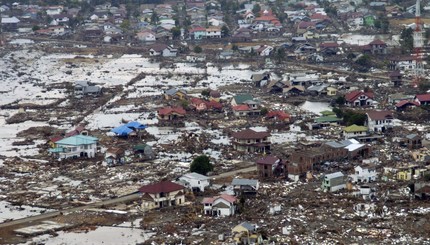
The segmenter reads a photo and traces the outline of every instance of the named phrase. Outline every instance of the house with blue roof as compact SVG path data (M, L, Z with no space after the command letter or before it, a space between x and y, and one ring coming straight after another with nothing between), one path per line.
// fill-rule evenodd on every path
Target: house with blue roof
M147 128L147 126L135 121L132 121L128 123L112 129L111 132L115 133L118 136L125 136L138 135L140 131L146 128Z
M97 148L98 138L84 135L75 135L55 142L55 147L48 150L55 156L60 159L74 158L83 157L87 157L92 158L96 156Z

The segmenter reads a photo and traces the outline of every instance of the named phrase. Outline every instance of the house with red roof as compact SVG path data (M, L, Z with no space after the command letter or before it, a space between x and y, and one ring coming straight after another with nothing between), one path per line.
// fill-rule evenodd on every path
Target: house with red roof
M430 94L420 94L415 96L414 101L415 101L421 105L430 105Z
M367 106L368 107L373 105L374 101L374 96L373 92L368 92L360 91L356 90L358 91L353 91L351 92L346 94L345 97L346 105L353 107L363 107Z
M223 106L219 101L211 100L205 102L207 107L209 110L218 111L222 111L223 107Z
M412 108L420 106L419 102L406 100L402 100L395 104L395 106L397 111L403 111Z
M181 185L168 181L163 181L161 182L155 183L147 185L140 187L138 191L141 196L142 202L141 206L143 210L149 210L153 209L166 207L180 205L185 203L185 187Z
M286 162L283 161L277 157L269 155L258 159L256 162L258 175L260 179L271 179L282 176L286 177L286 173L287 169Z
M271 146L270 137L270 133L265 131L261 132L250 129L246 129L241 131L235 132L232 134L233 142L233 148L238 151L252 153L269 153Z
M236 197L229 195L225 194L221 194L220 196L211 197L207 198L204 198L202 202L203 206L204 213L205 215L216 216L221 217L234 215L236 210L236 205L237 201Z
M190 105L194 108L195 108L196 111L204 111L208 109L207 106L206 101L205 101L202 99L194 97L193 96L190 100Z
M181 107L165 107L158 110L158 119L161 121L175 121L182 120L185 116L186 115L186 111Z
M270 120L278 122L284 122L289 123L291 118L291 116L285 112L281 111L270 111L266 114L265 119L266 120Z
M206 111L208 110L221 111L223 107L221 103L213 100L209 101L204 100L199 98L193 97L190 100L190 106L196 110L197 111Z
M330 17L328 15L320 13L315 13L311 15L310 18L312 22L319 22L323 21L330 20Z
M387 44L381 40L377 39L368 44L370 48L370 52L373 54L386 54L387 52Z
M382 133L392 128L393 127L393 123L394 117L392 112L390 111L368 111L366 112L367 120L367 125L369 129L369 131L376 132L382 132Z
M240 104L242 105L232 106L232 110L235 116L240 117L252 115L254 115L254 113L258 113L252 109L246 104ZM259 111L257 112L259 113Z

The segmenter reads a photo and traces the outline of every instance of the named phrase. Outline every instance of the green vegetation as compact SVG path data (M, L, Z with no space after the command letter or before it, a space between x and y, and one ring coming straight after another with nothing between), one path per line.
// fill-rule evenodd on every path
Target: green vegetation
M360 126L364 126L365 122L366 122L367 116L363 113L354 111L350 109L346 109L344 110L337 108L333 108L333 112L335 113L337 117L342 118L343 118L343 123L347 126L353 125L354 124Z
M202 52L202 48L199 46L195 46L193 50L195 53L201 53Z
M401 50L403 54L408 54L412 52L413 50L413 30L410 28L406 28L404 29L403 29L400 36L401 40L400 39L401 46Z
M213 170L213 166L211 162L210 164L210 160L208 156L204 155L201 155L196 158L193 161L190 166L190 170L191 172L195 172L200 174L205 175L209 172Z

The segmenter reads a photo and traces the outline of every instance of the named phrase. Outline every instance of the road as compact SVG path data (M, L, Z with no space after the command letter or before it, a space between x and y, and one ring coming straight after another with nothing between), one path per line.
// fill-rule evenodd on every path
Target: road
M116 198L106 200L78 207L67 208L60 211L56 211L19 219L14 220L6 222L0 224L0 229L3 228L16 225L26 224L30 225L34 222L44 220L55 217L59 215L71 213L99 207L112 205L124 202L129 202L137 200L141 197L139 193L133 193ZM249 172L256 171L256 166L251 166L246 168L245 168L227 172L217 175L210 177L213 179L218 179L236 175L240 173L245 173Z

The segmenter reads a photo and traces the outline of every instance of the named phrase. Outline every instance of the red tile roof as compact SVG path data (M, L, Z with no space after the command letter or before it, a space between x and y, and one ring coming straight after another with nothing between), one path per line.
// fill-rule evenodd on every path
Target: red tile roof
M266 21L270 22L272 21L276 21L277 19L276 17L269 15L265 15L267 16L263 16L256 18L255 17L255 21Z
M50 141L54 143L64 138L60 136L54 136L50 138Z
M270 111L266 116L266 118L276 118L282 121L286 119L291 117L290 115L282 111Z
M185 115L186 113L186 111L181 107L164 107L166 108L159 109L158 112L159 115L167 115L173 113L182 114L180 115Z
M370 119L375 120L393 119L393 113L390 111L369 111L365 113L368 115Z
M351 92L345 95L345 100L349 102L352 102L356 100L359 96L364 95L365 95L371 99L375 98L373 92L354 91Z
M210 204L214 203L214 201L220 198L221 198L229 202L229 203L233 203L237 201L236 197L226 194L222 194L219 196L212 197L206 198L204 198L202 202L204 204Z
M272 165L276 163L279 159L279 158L272 156L268 156L261 158L256 161L257 164L266 165Z
M429 102L430 100L430 94L418 94L420 95L416 95L416 99L417 99L421 102Z
M399 102L398 102L395 106L399 108L404 106L407 105L412 105L419 106L419 103L418 103L414 101L403 100Z
M320 13L316 13L312 15L311 14L310 19L315 20L324 20L331 19L326 15L324 15Z
M253 130L249 129L246 129L232 134L232 137L238 139L262 139L270 136L270 133L268 132L257 132Z
M223 107L221 103L216 101L208 101L210 102L206 102L207 107L209 108L218 109L222 109Z
M247 111L251 110L249 106L245 104L246 105L240 105L234 106L232 107L233 111Z
M193 96L190 100L193 105L199 105L203 103L204 105L205 101L199 98L194 97Z
M229 195L225 194L222 194L218 197L221 198L222 198L226 200L231 203L234 203L236 201L236 197L234 196Z
M140 187L139 190L140 193L148 193L152 194L163 193L168 193L176 191L185 189L185 187L181 185L168 181L165 181L157 183L148 185L147 185Z
M316 25L316 23L314 22L301 21L300 23L299 21L298 28L301 29L306 29L310 27L315 27Z
M206 31L206 28L200 27L196 27L191 29L190 28L189 33L197 32Z

